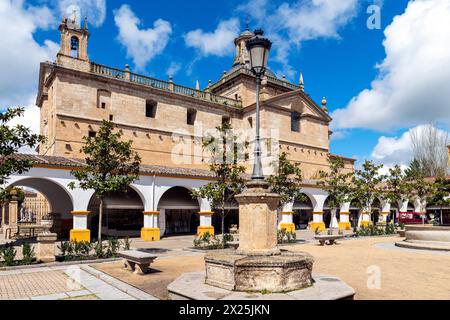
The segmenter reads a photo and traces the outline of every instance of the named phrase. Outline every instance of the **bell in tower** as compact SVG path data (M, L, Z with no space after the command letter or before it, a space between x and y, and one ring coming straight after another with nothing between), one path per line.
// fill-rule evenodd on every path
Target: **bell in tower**
M90 68L89 58L87 49L88 45L89 34L87 21L86 17L82 28L81 26L75 10L70 18L64 17L63 18L59 27L60 35L60 49L57 55L57 64L66 67L89 72Z
M236 54L233 66L240 65L245 65L250 63L250 59L246 46L246 41L253 37L253 33L249 31L248 21L248 17L247 16L246 23L246 29L236 38L234 42L236 47Z

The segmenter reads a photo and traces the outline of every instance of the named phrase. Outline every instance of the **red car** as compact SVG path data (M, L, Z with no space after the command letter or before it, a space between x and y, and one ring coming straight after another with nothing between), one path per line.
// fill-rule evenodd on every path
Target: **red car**
M427 217L428 216L424 215L424 218L421 213L415 212L400 212L399 215L399 222L405 224L422 224L423 222L427 223Z

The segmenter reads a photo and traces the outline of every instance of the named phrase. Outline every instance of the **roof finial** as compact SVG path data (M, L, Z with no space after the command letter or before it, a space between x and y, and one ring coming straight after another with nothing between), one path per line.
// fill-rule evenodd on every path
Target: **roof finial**
M327 113L328 113L327 102L326 98L324 97L323 96L322 103L322 110L326 112Z
M85 16L84 21L84 29L87 30L88 30L88 21L87 16Z
M249 31L249 15L247 15L246 18L246 29L244 30Z
M302 72L300 72L299 83L299 87L303 92L304 90L304 81Z

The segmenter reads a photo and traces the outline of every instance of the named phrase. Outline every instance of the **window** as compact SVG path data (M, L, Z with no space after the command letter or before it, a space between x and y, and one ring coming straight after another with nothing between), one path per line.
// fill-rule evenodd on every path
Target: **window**
M71 56L74 58L78 58L79 45L79 41L77 37L73 36L71 39L70 50L71 48Z
M110 107L111 105L111 92L107 91L109 90L102 89L98 89L97 92L97 108L106 109Z
M109 120L112 121L113 121L113 115L110 114L109 116Z
M88 135L90 138L94 138L96 136L96 132L94 131L89 131Z
M106 103L104 102L101 103L101 108L104 109L106 108Z
M223 116L222 119L222 124L230 124L230 117L226 116Z
M190 110L187 110L187 124L189 125L193 125L195 124L195 120L197 111L192 109L188 109Z
M291 131L298 132L300 132L300 114L297 112L292 112L291 115Z
M146 106L145 111L146 117L151 118L155 118L156 114L157 104L157 102L152 100L147 100L146 102Z
M248 120L247 118L250 128L253 128L253 118L252 117L248 117Z

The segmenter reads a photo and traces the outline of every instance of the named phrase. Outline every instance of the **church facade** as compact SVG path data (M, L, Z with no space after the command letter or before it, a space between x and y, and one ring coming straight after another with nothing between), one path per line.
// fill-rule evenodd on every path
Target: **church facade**
M209 81L208 86L202 90L174 83L173 79L162 80L134 73L127 65L122 69L105 66L91 61L88 54L89 33L87 23L83 26L65 17L58 28L61 36L60 49L54 62L41 62L38 92L36 103L40 110L40 132L47 140L39 146L38 153L41 158L51 159L57 157L68 159L72 162L85 157L80 152L84 136L95 135L103 120L112 121L123 134L124 139L133 140L133 147L142 156L142 165L169 169L162 172L191 172L183 175L188 181L169 190L166 206L155 204L150 216L160 216L152 224L152 228L164 229L166 234L207 230L212 231L211 220L212 210L198 213L182 188L198 185L198 180L205 179L209 158L201 146L206 133L211 133L224 122L228 122L236 133L250 142L248 148L240 152L251 157L245 163L250 174L252 161L255 118L255 78L250 70L248 53L244 43L254 35L247 29L235 38L236 54L230 70L222 74L215 82ZM318 106L306 92L302 75L298 84L289 83L284 77L280 79L269 69L263 78L260 96L261 102L261 125L264 154L263 158L264 174L269 175L271 164L281 151L287 153L289 160L300 164L304 177L304 189L310 200L310 204L299 204L297 210L309 210L310 222L324 227L322 217L327 194L316 185L317 173L327 170L329 157L340 157L330 153L330 121L325 97ZM111 198L111 212L117 210L116 224L129 223L131 218L120 222L121 211ZM286 217L280 216L280 222L292 224L292 219L287 216L297 208L292 204L285 210ZM129 216L140 216L143 208L133 205L133 199L128 199L131 208ZM354 159L342 157L346 170L353 170ZM230 223L239 221L236 217ZM90 205L95 208L95 200ZM144 211L144 223L147 218Z

